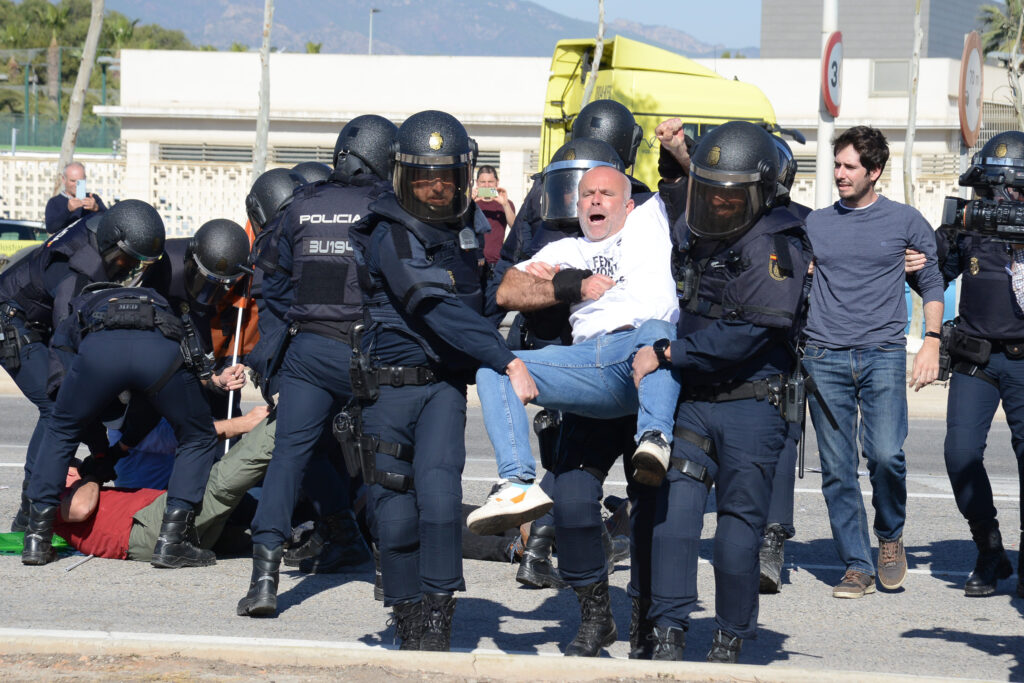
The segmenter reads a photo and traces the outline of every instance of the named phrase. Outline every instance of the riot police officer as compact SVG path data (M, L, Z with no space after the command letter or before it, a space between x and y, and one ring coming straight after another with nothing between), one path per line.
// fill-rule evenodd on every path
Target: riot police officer
M328 179L332 172L332 168L324 163L313 161L307 161L298 164L292 168L292 172L302 177L306 184L320 182Z
M789 433L774 476L766 529L759 555L760 565L760 578L759 589L761 593L777 593L781 586L781 578L784 561L784 542L796 535L793 517L794 495L799 440L803 432L803 422L792 422L789 426ZM790 191L795 178L797 164L789 145L782 137L772 136L778 152L779 168L776 202L779 206L785 206L802 222L810 212L811 208L790 200Z
M810 254L801 221L785 208L775 206L779 156L767 131L748 122L728 122L704 136L693 153L684 226L680 226L676 276L682 286L677 340L663 339L637 353L633 373L639 378L660 365L680 369L685 380L677 410L671 465L659 495L658 509L666 513L654 530L654 565L652 569L652 603L647 617L653 622L654 660L681 660L690 616L697 603L696 574L704 506L712 483L716 486L718 514L714 552L717 627L708 661L737 662L742 640L756 635L758 586L758 551L764 531L774 470L789 430L778 405L781 383L792 367L787 342L800 311Z
M350 364L353 326L362 318L362 296L358 284L350 229L369 213L368 205L387 188L385 181L390 169L389 156L396 129L390 121L372 114L355 118L341 130L336 168L329 179L301 187L279 222L278 270L289 275L290 289L280 295L289 299L285 320L291 326L280 377L280 400L275 448L253 525L253 571L249 590L236 609L240 616L266 616L276 614L276 592L284 541L290 537L292 512L297 498L300 481L330 529L335 565L358 564L370 558L351 512L347 486L327 461L326 448L337 448L327 427L332 416L351 400ZM265 288L264 294L270 303L277 294ZM321 553L321 566L328 561Z
M942 226L937 232L941 270L947 283L962 275L958 322L949 345L953 364L948 399L944 453L945 463L958 508L967 521L978 552L976 564L964 587L966 596L985 596L995 592L998 580L1011 576L1012 567L1003 547L991 486L984 465L986 437L998 404L1002 403L1010 429L1013 451L1024 483L1024 313L1020 304L1024 299L1024 245L1007 243L997 238L957 231L953 226ZM961 185L974 187L977 196L998 201L1021 201L1022 195L1012 171L1024 172L1024 132L1010 131L994 135L974 157L971 168L959 178ZM1024 598L1024 558L1018 565L1017 594Z
M86 284L99 281L125 282L137 277L141 270L159 258L164 244L164 225L159 215L149 204L136 200L124 200L104 213L92 215L75 223L52 237L30 256L0 275L0 362L24 394L39 410L39 418L27 449L21 507L12 524L12 530L24 530L27 521L28 499L24 492L39 453L40 444L53 403L46 389L49 368L47 348L52 330L68 313L68 303ZM91 452L100 452L106 448L105 429L90 429L87 441Z
M229 418L226 408L227 392L242 388L245 382L244 367L240 364L217 370L211 336L211 320L222 297L241 285L247 273L246 263L249 255L249 240L243 228L232 220L214 219L203 224L192 237L168 239L164 246L164 257L146 271L141 284L159 293L183 321L185 342L196 362L204 366L198 373L206 389L204 393L212 416L217 419ZM112 469L117 460L141 442L159 422L161 416L145 395L133 396L127 410L118 445L105 455L106 462L94 462L98 473L113 477Z
M194 522L194 507L201 502L218 443L212 419L195 373L184 367L180 345L184 328L166 300L151 289L114 287L88 291L71 302L72 312L56 330L52 342L65 373L59 385L56 401L41 444L42 456L38 459L27 492L31 502L22 560L25 565L43 565L57 558L50 541L68 467L86 426L95 421L105 407L126 389L146 395L173 427L179 442L168 488L167 505L151 560L155 567L172 568L215 564L213 552L199 549Z
M362 413L363 476L371 491L379 537L385 605L393 608L402 649L449 650L456 591L464 590L461 560L461 475L465 459L466 386L479 364L510 373L528 391L532 381L492 324L484 317L479 258L480 233L468 216L475 144L459 121L443 111L423 111L408 118L399 129L395 149L394 190L371 204L372 215L354 230L368 325L360 347L363 360L357 396L367 401Z

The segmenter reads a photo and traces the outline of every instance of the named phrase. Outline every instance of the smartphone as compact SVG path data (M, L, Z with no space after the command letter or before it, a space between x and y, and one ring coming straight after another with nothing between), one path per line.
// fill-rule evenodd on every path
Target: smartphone
M81 200L87 198L86 181L85 179L81 179L76 181L76 191L75 198Z
M477 194L479 198L484 199L493 199L498 196L498 192L497 188L489 187L481 187L477 189Z

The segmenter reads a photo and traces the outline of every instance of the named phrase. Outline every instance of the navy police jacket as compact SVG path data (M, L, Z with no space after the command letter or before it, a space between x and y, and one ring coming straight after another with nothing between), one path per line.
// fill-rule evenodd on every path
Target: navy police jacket
M40 248L0 276L0 302L10 302L24 314L27 322L54 327L69 314L69 303L87 283L107 280L101 256L96 248L95 233L89 224L99 220L101 214L94 214L79 221L50 237Z
M1019 308L1013 291L1010 271L1013 259L1012 246L998 239L966 233L961 234L943 226L936 233L940 269L947 284L961 275L962 286L959 305L959 328L968 335L998 341L1024 341L1024 313Z
M688 300L681 297L677 339L671 342L672 366L685 370L687 384L706 385L759 380L767 376L789 372L793 364L786 346L802 322L806 278L811 253L801 220L784 206L768 211L748 232L736 240L724 241L695 238L685 227L685 216L677 220L673 237L677 252L674 262L677 280L681 280L681 269L687 266L693 267L698 275L696 290Z
M402 209L391 192L369 205L372 213L353 230L367 324L362 347L379 365L432 367L443 375L467 380L480 364L501 372L515 358L494 326L484 316L488 313L480 280L480 227L466 228L462 222L447 226L430 224L417 220ZM460 245L460 230L474 230L476 245Z

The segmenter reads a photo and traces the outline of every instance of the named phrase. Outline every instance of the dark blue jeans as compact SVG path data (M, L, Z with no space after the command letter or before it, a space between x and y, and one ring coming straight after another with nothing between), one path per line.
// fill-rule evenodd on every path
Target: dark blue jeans
M983 372L998 382L998 388L980 378L954 372L951 377L948 397L944 454L946 467L958 508L969 523L985 523L997 519L991 486L984 465L984 454L989 430L996 410L1001 400L1011 434L1011 443L1017 462L1020 482L1024 482L1024 360L1012 360L1002 353L993 353Z
M385 606L419 600L423 593L449 593L466 589L462 572L462 551L461 478L466 456L464 437L466 418L466 387L442 381L424 386L381 387L379 400L363 409L363 435L378 437L381 441L412 447L415 453L411 463L378 452L375 465L377 470L414 477L414 488L401 493L374 483L370 489L380 553Z
M291 536L291 521L301 483L321 514L334 512L350 507L348 483L327 461L326 448L330 447L330 426L333 416L352 398L349 371L351 347L340 341L304 331L292 339L286 353L281 372L276 438L273 457L267 470L260 501L252 526L252 541L274 549Z
M903 447L908 431L906 391L906 349L903 345L894 344L873 348L835 350L809 345L804 350L804 365L815 380L821 393L838 423L838 431L830 427L816 399L809 400L810 412L817 437L822 471L822 490L828 507L833 537L841 560L847 568L874 575L875 569L865 508L858 478L859 452L866 458L872 489L872 503L875 512L874 533L881 540L893 540L902 537L906 514L906 462Z

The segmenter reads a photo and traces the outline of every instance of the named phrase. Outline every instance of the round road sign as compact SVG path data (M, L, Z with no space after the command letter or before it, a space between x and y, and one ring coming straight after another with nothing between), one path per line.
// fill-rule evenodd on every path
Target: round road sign
M822 80L821 87L822 95L826 109L833 118L838 117L840 108L842 77L842 59L843 55L842 36L841 32L836 31L829 36L825 47L822 62Z
M965 36L961 65L958 99L960 129L966 146L973 147L977 142L981 127L982 107L983 61L979 35L975 30Z

